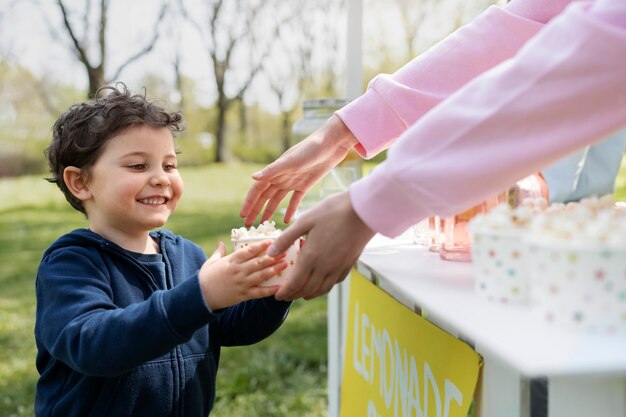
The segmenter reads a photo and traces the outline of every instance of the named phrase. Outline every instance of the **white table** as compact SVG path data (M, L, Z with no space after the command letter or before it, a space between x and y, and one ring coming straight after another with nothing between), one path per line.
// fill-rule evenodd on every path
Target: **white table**
M392 240L378 236L372 240L359 259L355 268L399 302L420 314L452 335L469 343L484 359L483 377L478 390L479 415L486 417L498 416L515 417L529 416L529 380L538 377L548 378L549 396L548 409L549 417L574 417L578 416L609 417L626 417L626 335L591 335L566 331L555 328L537 317L530 307L493 303L482 299L473 291L472 264L444 261L423 247L402 239ZM342 321L333 317L345 316L347 285L334 291L329 298L329 370L340 369L341 357L341 347L343 343ZM338 415L339 375L329 375L329 416Z

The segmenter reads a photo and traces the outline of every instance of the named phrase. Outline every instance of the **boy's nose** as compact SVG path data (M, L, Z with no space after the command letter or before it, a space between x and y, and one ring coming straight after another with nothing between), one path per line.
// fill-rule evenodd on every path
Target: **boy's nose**
M161 169L159 169L152 175L151 180L151 185L156 186L167 186L171 184L169 177L165 171Z

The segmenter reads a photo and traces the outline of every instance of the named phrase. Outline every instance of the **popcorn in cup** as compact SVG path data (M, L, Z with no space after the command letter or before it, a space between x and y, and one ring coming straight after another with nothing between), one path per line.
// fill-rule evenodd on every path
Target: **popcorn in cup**
M479 215L471 220L469 227L472 243L472 256L474 272L474 283L477 294L490 301L518 304L528 304L530 300L529 278L530 274L529 267L530 261L525 240L528 227L533 218L547 207L547 202L543 199L528 199L519 207L511 208L506 204L501 204L488 213Z
M266 221L257 228L253 226L249 229L243 227L236 229L232 229L231 234L231 240L233 243L235 252L253 243L270 239L274 240L279 237L282 231L275 228L275 222ZM284 261L287 262L287 268L268 280L259 285L266 286L283 285L289 278L290 274L293 270L301 247L301 240L299 239L287 249Z
M482 297L490 301L495 301L503 303L524 304L529 303L529 272L528 264L529 260L523 238L523 233L519 231L491 231L476 229L472 231L472 256L475 278L474 283L476 292Z
M626 212L614 204L609 195L601 198L584 199L577 203L561 206L552 212L547 212L534 221L529 236L529 253L533 260L531 267L531 298L534 312L544 320L562 328L578 331L609 333L626 333Z
M532 240L529 251L534 260L530 267L531 277L533 308L540 318L561 328L579 331L611 333L626 332L626 245L621 247L582 245L569 242L558 243Z

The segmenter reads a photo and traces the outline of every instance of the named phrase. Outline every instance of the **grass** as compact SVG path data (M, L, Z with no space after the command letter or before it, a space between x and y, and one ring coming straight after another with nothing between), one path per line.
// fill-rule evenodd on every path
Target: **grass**
M622 162L618 176L616 182L616 187L614 197L616 201L622 201L626 202L626 156L622 161Z
M59 236L75 228L87 226L83 216L69 207L56 187L36 177L0 180L0 226L0 364L0 416L33 416L34 386L38 377L34 364L36 352L33 333L35 311L34 278L41 255L47 246ZM286 322L274 335L253 347L223 348L218 378L217 395L213 416L325 416L327 408L326 387L326 297L310 301L296 301ZM262 166L242 163L241 165L222 165L182 170L187 189L177 211L166 227L198 243L210 254L221 239L229 248L230 228L242 225L238 213L241 202L250 183L250 174Z
M41 255L47 246L60 235L78 227L85 227L85 220L66 203L58 189L37 177L0 180L0 263L0 416L32 416L34 392L37 375L34 365L35 347L33 333L35 305L34 294L34 277ZM223 350L218 378L217 397L212 416L260 416L275 417L291 415L309 417L326 415L326 298L319 298L312 301L295 303L287 321L273 336L252 347L228 348ZM249 177L260 165L243 164L225 166L221 165L183 170L186 190L178 210L169 223L168 228L198 243L210 254L220 240L228 243L230 228L242 224L238 214L240 204L250 183ZM624 162L617 183L616 200L626 201L626 162Z

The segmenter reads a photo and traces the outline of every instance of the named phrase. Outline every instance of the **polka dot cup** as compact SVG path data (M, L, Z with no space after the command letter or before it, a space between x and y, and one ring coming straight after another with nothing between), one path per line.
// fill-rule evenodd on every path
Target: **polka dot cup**
M523 231L507 231L472 229L472 257L476 292L482 297L490 301L517 304L527 304L529 300L529 280L528 259Z
M545 320L561 327L580 331L609 333L626 332L626 247L603 247L599 245L592 247L570 244L547 243L531 241L529 245L529 253L533 260L531 264L531 298L535 311Z
M264 282L261 286L266 286L283 285L288 279L290 274L294 268L301 246L301 240L299 239L287 250L285 260L288 264L287 268L274 277ZM275 238L264 236L260 237L250 237L237 240L232 240L235 251L243 248L253 243Z

